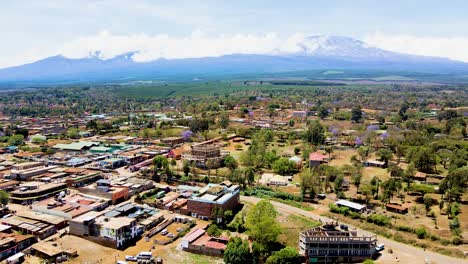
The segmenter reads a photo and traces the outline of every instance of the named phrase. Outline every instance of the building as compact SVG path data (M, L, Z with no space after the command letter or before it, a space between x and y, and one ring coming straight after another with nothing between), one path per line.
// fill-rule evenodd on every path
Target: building
M90 196L85 196L81 194L73 194L75 195L60 197L52 197L33 204L32 204L31 208L34 212L38 212L46 214L51 215L62 217L69 220L90 211L100 211L104 209L109 205L110 201L106 199L99 198Z
M222 257L226 248L229 239L224 237L213 237L208 235L205 230L200 228L196 228L186 235L182 240L181 245L183 250L186 251L197 254L201 254L211 256Z
M363 161L363 165L366 167L375 167L384 168L388 165L383 161L372 160L368 160L364 162Z
M64 183L54 183L32 182L28 182L20 185L15 190L10 192L10 196L9 198L11 202L16 203L21 203L30 204L35 201L39 201L55 195L59 193L67 190L67 185Z
M189 214L193 217L204 219L215 219L220 223L223 219L223 215L219 212L223 212L229 210L233 210L237 207L239 203L240 194L240 187L237 185L233 185L229 187L223 185L213 184L209 184L200 190L198 194L187 199L187 210Z
M20 232L24 234L28 234L33 235L40 239L46 238L56 233L60 229L66 227L66 219L60 217L38 213L32 212L23 212L11 217L0 219L2 224L11 226L13 230Z
M91 148L95 146L99 146L101 144L100 142L84 141L78 141L80 142L75 142L67 144L57 144L52 147L58 151L77 152L81 152L90 150Z
M110 217L104 216L102 212L98 212L92 211L78 217L69 221L70 234L85 238L95 242L109 247L118 248L123 248L130 242L134 241L137 237L137 223L136 219L125 217Z
M319 152L314 152L309 154L309 161L310 167L313 167L318 166L324 163L328 162L328 156L323 154Z
M206 168L208 163L211 163L211 167L219 167L222 163L224 159L229 153L221 150L221 146L217 144L199 144L191 146L191 150L187 153L182 155L182 158L190 162L195 162L196 165L201 168Z
M340 226L333 224L326 224L321 227L317 227L301 232L299 242L299 254L303 255L306 259L306 263L338 263L361 262L368 258L372 258L376 253L375 247L377 243L377 239L376 235L370 234L362 231L352 230L348 230L347 226Z
M70 175L65 178L65 182L67 185L67 187L79 188L80 187L91 184L101 179L102 179L102 172L93 170L89 170L83 169L83 170L76 171L78 172Z
M292 117L295 118L302 118L307 117L307 111L293 111L292 113Z
M162 143L167 145L172 146L184 143L185 141L183 137L168 137L166 138L161 139L161 140Z
M124 201L128 199L129 195L129 188L121 186L112 186L110 180L102 179L96 182L96 184L91 185L79 188L78 191L84 194L98 197L110 200L112 204L117 204Z
M335 204L339 206L347 207L348 208L352 211L362 213L366 210L366 206L360 204L345 200L340 200L335 203Z
M287 177L282 176L277 174L269 173L264 173L259 181L259 183L266 185L283 186L284 186L288 185L288 181Z
M408 208L411 206L407 205L403 205L391 203L387 203L385 206L387 211L395 212L397 213L404 214L408 213Z
M26 180L31 177L40 175L45 173L53 169L57 168L57 166L42 166L42 162L38 167L36 162L30 163L28 161L28 166L17 166L21 164L15 165L13 166L10 172L10 178L16 180ZM31 165L33 164L34 166Z
M10 233L0 233L0 261L1 261L27 248L35 243L36 239L33 235L25 235Z

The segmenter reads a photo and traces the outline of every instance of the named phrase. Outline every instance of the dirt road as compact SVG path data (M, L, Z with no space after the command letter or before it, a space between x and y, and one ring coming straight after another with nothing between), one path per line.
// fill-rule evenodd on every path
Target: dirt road
M424 264L428 263L433 264L444 264L448 263L453 264L466 264L468 261L463 259L455 258L429 251L425 251L422 249L388 239L384 237L378 236L378 243L384 243L386 248L387 249L391 248L394 254L390 254L385 250L380 258L375 262L380 263L405 263ZM334 221L332 219L318 215L313 212L307 211L281 203L273 201L270 202L282 213L289 213L304 216L317 221L328 222ZM241 201L255 204L257 203L262 199L254 197L241 196ZM355 228L349 225L348 226Z

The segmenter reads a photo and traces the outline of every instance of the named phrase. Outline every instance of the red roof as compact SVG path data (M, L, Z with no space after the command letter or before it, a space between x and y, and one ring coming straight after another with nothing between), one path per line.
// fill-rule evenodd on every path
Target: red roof
M226 248L226 244L225 244L218 242L214 241L210 241L206 243L205 247L211 248L224 250Z
M320 162L326 161L326 160L328 157L326 155L322 154L319 152L313 152L315 153L310 153L309 158L309 160L314 161L322 161Z
M184 240L187 240L190 244L198 238L205 233L205 230L201 229L202 228L197 228L185 236Z

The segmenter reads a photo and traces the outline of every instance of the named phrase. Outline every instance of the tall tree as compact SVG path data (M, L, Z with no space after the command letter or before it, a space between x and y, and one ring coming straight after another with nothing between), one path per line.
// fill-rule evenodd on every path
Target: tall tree
M360 122L363 116L361 106L357 105L353 107L351 111L351 120L357 123Z
M238 237L232 237L229 241L224 252L224 256L223 258L225 263L234 264L241 264L252 263L253 260L248 241L242 239Z

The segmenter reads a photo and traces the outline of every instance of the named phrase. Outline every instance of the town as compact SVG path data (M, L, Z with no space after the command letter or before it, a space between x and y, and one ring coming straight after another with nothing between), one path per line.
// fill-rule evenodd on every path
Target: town
M137 99L105 99L118 105L113 111L104 111L105 101L92 112L76 110L92 100L91 93L108 88L69 89L66 96L57 94L51 97L46 109L41 93L20 92L0 100L0 200L2 204L0 223L0 260L10 263L130 263L398 263L441 263L449 258L452 263L462 263L466 252L468 159L466 91L434 86L434 92L416 91L424 101L398 98L387 88L371 93L344 87L310 90L280 85L245 81L236 85L249 88L227 96L208 95L197 100L190 97L167 99L156 97L144 102ZM86 94L68 107L73 93ZM138 103L140 108L129 111L117 110ZM414 93L411 87L399 87L403 92ZM380 96L389 98L385 105Z

